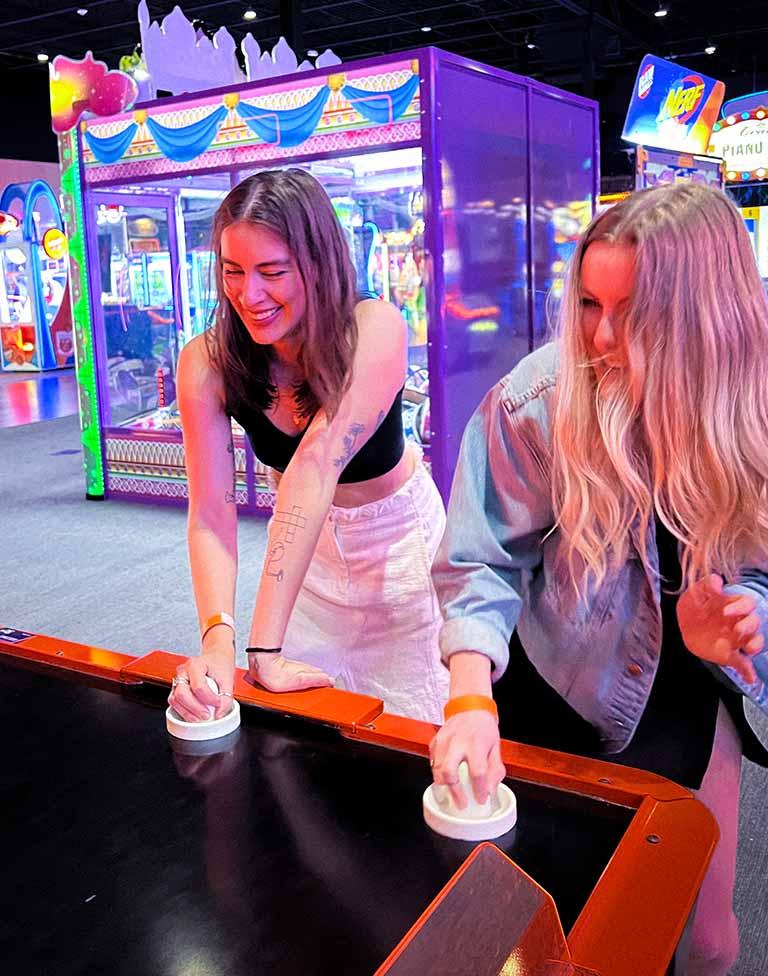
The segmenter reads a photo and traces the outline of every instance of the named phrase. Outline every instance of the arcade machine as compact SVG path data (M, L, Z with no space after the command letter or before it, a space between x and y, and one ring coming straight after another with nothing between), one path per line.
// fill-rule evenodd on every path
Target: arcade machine
M174 394L173 378L177 354L169 234L164 205L142 206L140 200L127 206L118 200L100 200L94 212L94 233L99 272L97 281L100 286L98 312L103 325L105 375L113 422L119 424L150 411L162 409Z
M543 259L548 263L550 271L549 287L545 289L545 295L556 301L562 297L567 267L583 231L592 218L592 208L582 199L559 205L552 201L546 201L541 213L541 220L546 229L542 238L549 253Z
M210 322L211 316L216 306L216 291L213 253L209 250L201 249L187 252L191 337L204 331Z
M424 251L424 232L421 151L405 149L393 154L377 154L345 160L334 160L332 165L310 164L309 169L327 189L338 217L347 235L357 272L358 293L390 301L399 308L408 328L411 360L421 358L426 365L426 316L425 289L422 279L422 258Z
M8 184L0 196L0 365L3 371L40 371L74 366L74 352L70 307L68 298L67 241L57 199L49 185L40 179L27 184Z
M723 190L724 182L724 169L722 160L700 155L638 146L636 157L636 189L643 189L659 185L682 183L688 183L713 186Z
M421 443L439 489L447 496L463 428L485 392L546 334L542 297L552 284L551 253L546 241L559 208L577 205L585 220L591 216L597 188L597 107L594 102L432 48L184 95L169 102L147 102L134 110L83 121L60 134L63 188L72 215L72 249L81 248L75 316L85 355L80 370L87 495L184 501L187 492L179 417L175 407L174 375L181 345L204 327L216 298L210 284L210 229L217 202L234 185L258 169L302 165L325 186L347 235L361 293L392 301L402 312L409 334L409 363L403 417L409 437ZM267 512L273 504L266 473L235 426L236 498L242 510ZM132 265L136 227L149 219L160 248L141 252L147 263L133 277L113 269ZM116 224L98 224L100 207L123 213ZM530 260L539 251L548 253L548 264ZM148 297L138 301L140 283Z
M688 69L677 63L647 55L641 63L624 127L623 139L637 144L635 162L635 189L674 183L695 183L722 188L724 183L723 160L707 155L711 134L723 99L725 88L723 83Z
M729 100L723 105L722 116L715 125L711 139L710 152L723 158L725 171L726 191L741 210L753 247L764 286L768 286L768 92L757 92Z

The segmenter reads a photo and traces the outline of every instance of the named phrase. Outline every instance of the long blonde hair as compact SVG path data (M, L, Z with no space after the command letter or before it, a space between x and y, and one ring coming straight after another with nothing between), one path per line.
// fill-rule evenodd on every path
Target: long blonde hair
M560 316L562 359L553 418L553 504L559 530L564 534L569 572L578 592L585 593L590 575L598 586L626 558L631 531L635 531L642 560L650 572L644 539L654 511L683 545L683 586L713 571L732 579L745 563L768 554L768 306L744 222L736 208L721 191L698 185L675 185L635 193L591 222L573 257ZM595 241L630 244L635 252L635 284L621 329L629 362L622 378L608 373L598 382L582 332L581 267L586 249Z

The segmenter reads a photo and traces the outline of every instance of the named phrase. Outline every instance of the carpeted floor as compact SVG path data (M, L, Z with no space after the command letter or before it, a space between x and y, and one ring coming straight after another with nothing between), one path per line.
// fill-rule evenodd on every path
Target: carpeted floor
M77 417L72 417L0 430L0 537L4 554L0 603L0 624L138 655L160 648L181 654L197 651L197 626L186 554L184 510L123 503L85 501ZM742 929L742 954L732 976L766 976L768 972L768 820L764 811L768 794L768 772L745 762L742 789L742 811L736 905ZM246 518L240 520L239 551L238 615L241 635L246 632L264 552L265 522ZM768 741L768 717L751 712L764 741Z
M72 417L0 430L0 536L6 557L0 612L3 624L137 655L159 648L178 653L195 653L198 648L198 631L186 551L186 514L184 509L115 502L86 501L79 441L78 418ZM240 565L238 595L240 630L245 633L261 567L265 542L265 521L243 517L239 529Z

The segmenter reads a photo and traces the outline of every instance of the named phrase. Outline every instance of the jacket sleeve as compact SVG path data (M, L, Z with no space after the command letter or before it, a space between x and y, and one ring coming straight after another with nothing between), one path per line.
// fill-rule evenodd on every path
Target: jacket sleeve
M509 660L508 643L521 611L526 578L541 562L541 535L553 525L547 458L550 453L545 443L546 407L541 394L518 407L506 396L503 381L487 395L471 419L463 437L448 508L446 531L433 566L433 576L444 619L440 635L441 654L446 664L452 654L462 651L478 651L491 659L494 681L503 675Z
M753 567L742 570L738 582L724 587L724 591L729 595L748 595L756 601L756 611L761 621L760 631L764 639L764 649L752 657L758 678L752 685L748 685L737 672L730 668L722 669L730 680L748 697L768 713L768 565L760 568Z

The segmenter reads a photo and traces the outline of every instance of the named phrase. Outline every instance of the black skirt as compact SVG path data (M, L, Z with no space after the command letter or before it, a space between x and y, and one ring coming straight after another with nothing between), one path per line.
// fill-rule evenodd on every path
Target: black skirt
M699 789L711 756L719 703L723 701L740 733L745 755L762 765L768 765L768 755L746 721L742 696L723 683L712 669L685 648L677 621L676 604L681 575L676 541L657 518L656 526L662 581L661 605L663 629L659 664L649 698L632 740L620 753L604 753L597 729L580 716L538 673L527 657L516 632L510 642L510 661L507 671L494 686L494 696L499 708L501 734L503 738L587 757L598 758L656 773L691 789Z

